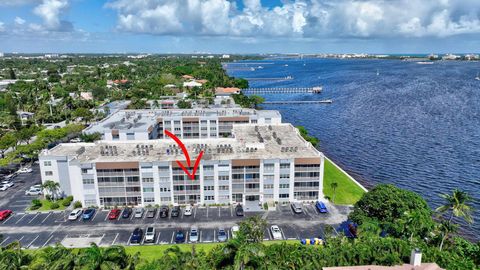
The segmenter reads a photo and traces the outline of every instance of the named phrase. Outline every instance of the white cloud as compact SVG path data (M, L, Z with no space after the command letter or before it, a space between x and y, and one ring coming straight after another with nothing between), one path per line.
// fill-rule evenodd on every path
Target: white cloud
M3 22L0 21L0 32L4 32L5 31L5 27Z
M16 16L18 17L15 17L14 21L16 25L21 25L25 24L26 21L20 17Z
M222 0L191 0L179 1L157 0L112 0L105 5L118 12L117 30L160 35L217 35L247 37L267 36L306 37L339 36L357 37L398 36L450 36L454 35L480 33L480 0L394 0L301 0L283 1L280 5L273 7L262 6L261 0L244 0L244 9L239 9L234 1ZM49 2L64 2L59 0L49 0Z
M70 22L66 21L62 21L60 18L61 13L68 7L68 0L43 0L42 3L34 8L33 12L37 15L42 18L45 28L49 30L60 31L68 31L72 30L72 26Z

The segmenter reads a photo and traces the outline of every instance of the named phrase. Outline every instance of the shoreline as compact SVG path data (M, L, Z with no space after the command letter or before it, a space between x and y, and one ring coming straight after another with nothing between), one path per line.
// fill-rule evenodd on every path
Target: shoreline
M363 191L368 192L368 189L366 188L359 182L355 179L338 165L329 158L324 154L324 158L328 160L330 162L339 170L345 175L354 183L362 189Z

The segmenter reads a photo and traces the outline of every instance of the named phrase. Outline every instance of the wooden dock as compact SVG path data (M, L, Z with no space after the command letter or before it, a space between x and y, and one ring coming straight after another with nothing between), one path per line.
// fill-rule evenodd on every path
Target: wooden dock
M333 103L333 100L329 99L328 100L324 100L306 101L269 101L261 103L263 104L270 104L274 105L287 104L329 104Z
M250 81L284 81L291 80L295 79L291 76L288 76L284 77L274 77L256 78L244 78L245 80Z
M264 88L249 88L241 89L241 91L245 94L282 94L301 93L312 93L317 94L321 93L323 89L320 85L315 87L286 87Z

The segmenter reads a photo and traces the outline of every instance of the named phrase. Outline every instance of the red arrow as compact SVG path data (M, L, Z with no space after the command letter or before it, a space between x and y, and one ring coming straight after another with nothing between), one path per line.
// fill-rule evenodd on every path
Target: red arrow
M199 165L201 159L203 155L203 149L199 154L195 162L192 173L190 173L188 169L178 160L176 160L177 163L182 169L189 177L192 181L195 180L195 175ZM182 141L176 136L169 131L165 129L165 134L172 138L181 148L186 158L187 163L188 167L191 167L191 162L190 157L188 153L188 151Z

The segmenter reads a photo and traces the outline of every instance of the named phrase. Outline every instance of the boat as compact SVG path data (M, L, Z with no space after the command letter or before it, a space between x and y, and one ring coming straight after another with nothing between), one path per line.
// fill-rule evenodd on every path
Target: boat
M428 61L419 61L421 62L417 62L417 64L425 65L429 65L434 64L434 62Z
M288 67L288 64L283 65L286 67Z
M376 74L378 77L380 74L378 68Z
M258 66L257 69L263 69L265 67L261 66Z
M480 73L477 72L477 76L475 77L475 81L476 80L480 81Z
M251 71L255 71L255 68L251 67L250 69Z
M289 76L284 77L286 78L284 79L289 80L293 79L293 77L289 75Z

